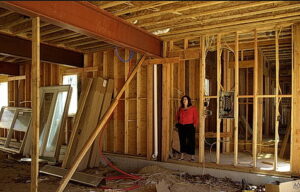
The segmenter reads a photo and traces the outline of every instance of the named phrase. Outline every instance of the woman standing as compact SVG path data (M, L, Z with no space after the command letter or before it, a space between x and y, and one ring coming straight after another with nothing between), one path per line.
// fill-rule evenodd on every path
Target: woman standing
M184 153L191 155L191 161L195 161L195 156L194 158L195 152L195 128L198 124L198 113L196 107L192 106L191 99L189 96L186 95L182 97L180 102L181 106L178 111L176 115L176 119L178 123L177 126L178 126L178 130L180 143L180 147L181 157L179 160L183 160L184 158Z

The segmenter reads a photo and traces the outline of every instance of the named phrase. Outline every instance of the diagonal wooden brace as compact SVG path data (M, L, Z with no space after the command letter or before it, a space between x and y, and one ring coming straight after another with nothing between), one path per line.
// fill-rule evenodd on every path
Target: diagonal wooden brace
M57 192L63 192L63 191L68 183L75 172L80 163L89 149L92 145L96 138L104 127L107 122L108 121L110 116L116 108L119 101L126 88L129 84L137 72L139 68L143 63L146 57L145 55L144 55L134 69L126 81L124 85L117 95L113 102L105 114L95 130L94 131L90 136L89 138L75 160L74 159L74 163L67 173L63 178L57 190Z

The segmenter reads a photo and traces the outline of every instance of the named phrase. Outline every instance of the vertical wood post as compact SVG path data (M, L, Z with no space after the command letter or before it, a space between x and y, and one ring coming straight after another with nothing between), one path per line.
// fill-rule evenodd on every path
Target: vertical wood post
M300 159L300 126L299 128L300 122L300 96L299 98L300 92L300 23L293 25L293 37L292 35L293 49L292 82L292 103L291 136L291 154L290 158L291 166L291 171L293 175L300 176L300 163L299 165Z
M235 68L234 66L235 74L235 84L234 103L234 165L236 166L238 163L238 133L239 111L239 104L238 100L239 90L239 36L238 32L236 32L235 47Z
M200 96L199 103L199 148L199 162L202 163L204 162L205 158L205 117L204 104L205 88L205 84L206 68L206 64L205 60L206 60L205 40L205 36L202 36L200 40L202 42L200 43L201 49L201 53L200 72L200 81L199 98Z
M257 30L255 30L254 33L255 38L254 45L254 71L253 82L253 96L254 94L253 101L253 139L252 146L253 166L256 167L257 161L257 140L258 116L258 96L257 98L258 92L258 51L257 44L258 46L257 39Z
M169 132L170 126L170 115L169 117L170 111L170 64L165 64L163 65L162 66L162 80L163 78L162 87L163 96L162 99L162 158L163 162L168 160L170 144L170 130ZM167 57L167 43L168 42L164 41L163 46L163 57Z
M31 174L31 192L37 192L38 190L38 177L39 165L38 161L39 157L39 139L40 117L40 93L39 89L40 85L40 17L36 17L32 19L32 55L31 78L31 83L32 105L32 123L33 135L32 139L33 139L32 151Z
M219 100L221 88L221 34L218 34L217 37L217 126L217 134L216 153L216 164L219 164L220 162L220 132L221 120L219 117Z
M276 78L275 95L276 93L275 102L275 141L274 160L274 168L275 172L277 170L278 156L278 152L279 134L278 130L279 128L279 96L278 98L279 90L279 42L278 40L279 36L278 31L276 28L275 37L275 56L276 60L275 64L276 74Z

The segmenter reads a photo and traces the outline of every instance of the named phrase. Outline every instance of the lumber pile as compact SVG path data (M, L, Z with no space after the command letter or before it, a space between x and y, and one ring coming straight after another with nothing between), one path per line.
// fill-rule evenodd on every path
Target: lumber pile
M72 131L69 142L63 162L62 167L67 169L71 167L75 159L92 133L96 128L102 116L103 116L110 105L113 93L113 80L111 79L106 80L100 77L91 79L89 78L83 82L83 89L80 96L79 101L78 110L75 117L72 128ZM93 144L93 146L89 150L80 164L77 170L79 171L88 168L98 167L100 162L99 155L99 135Z

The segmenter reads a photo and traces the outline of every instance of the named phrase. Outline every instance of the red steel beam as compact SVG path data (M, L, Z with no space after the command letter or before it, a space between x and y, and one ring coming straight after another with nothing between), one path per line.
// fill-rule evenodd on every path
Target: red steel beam
M152 56L158 57L162 57L162 40L146 31L137 27L130 23L107 12L88 2L76 1L0 1L0 6L32 17L39 16L43 20L70 30L77 32L97 38L104 39L109 43L111 43L121 47L130 48Z

